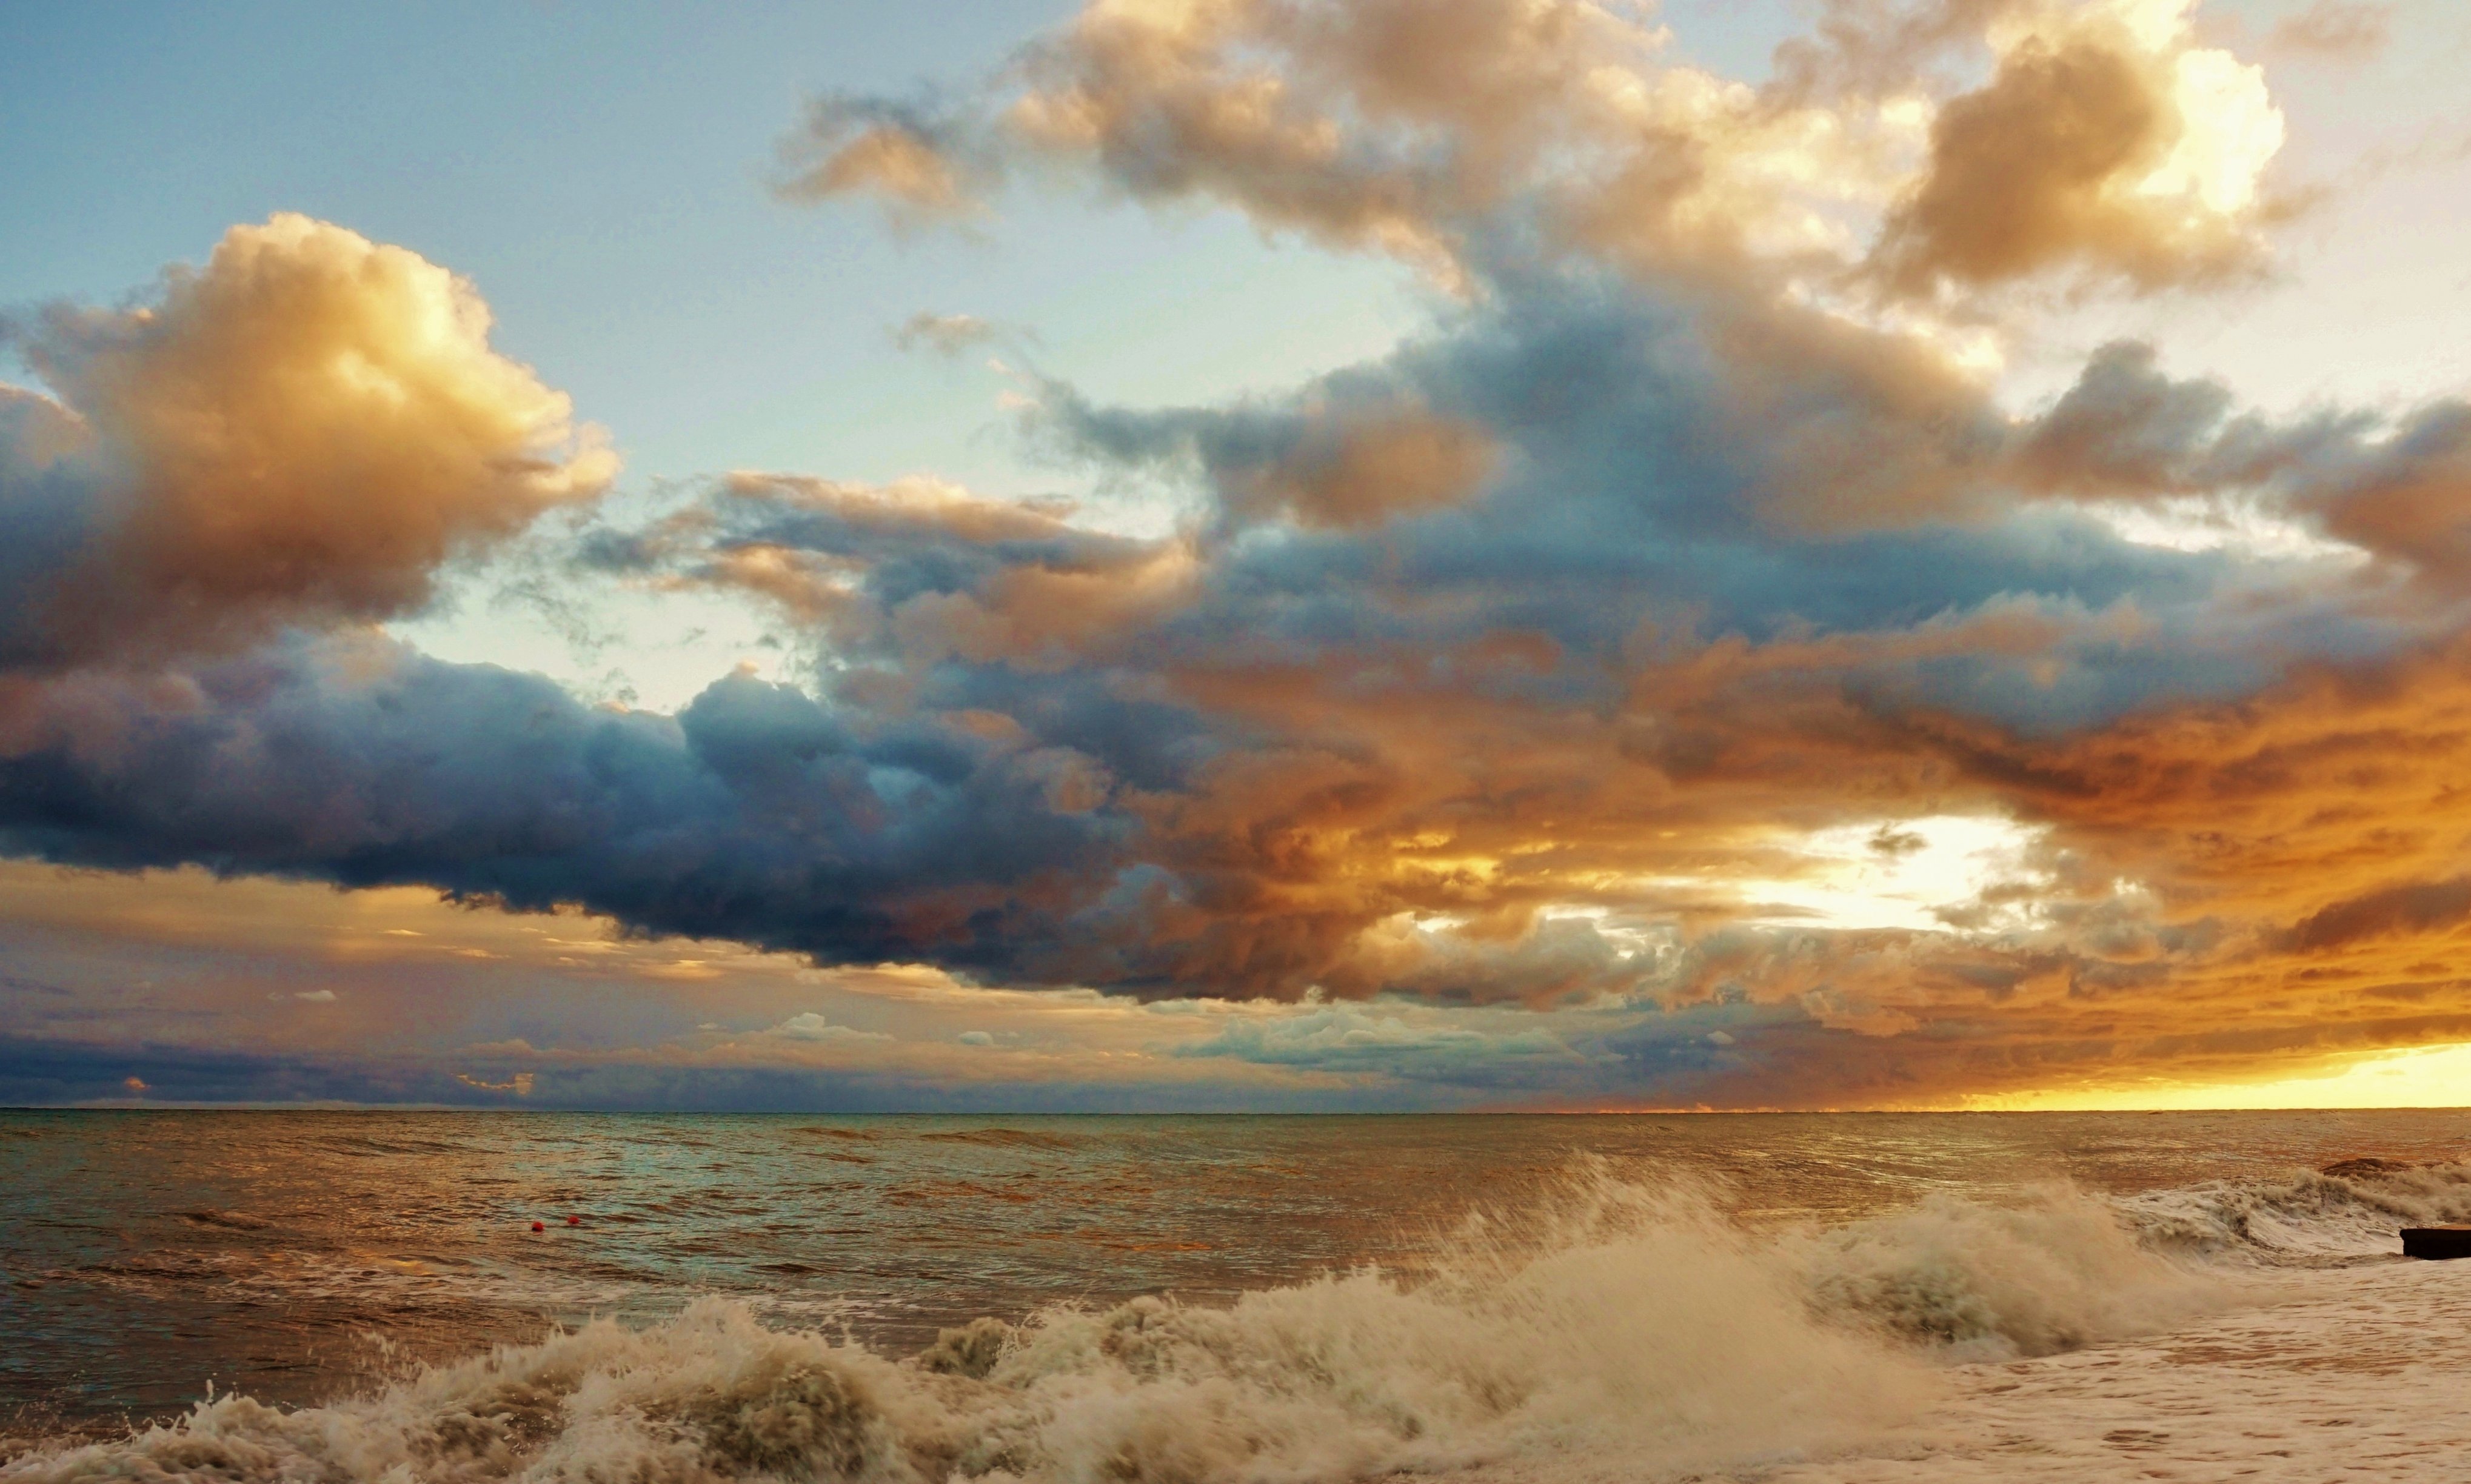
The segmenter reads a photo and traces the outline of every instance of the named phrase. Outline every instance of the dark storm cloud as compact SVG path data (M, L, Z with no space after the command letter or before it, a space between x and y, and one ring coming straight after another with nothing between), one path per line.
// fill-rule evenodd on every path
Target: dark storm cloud
M802 693L738 675L719 681L673 718L589 709L549 680L480 666L451 666L376 640L291 647L195 667L184 674L190 704L166 708L144 686L94 676L55 683L40 701L50 715L0 763L0 836L12 854L116 870L196 861L221 872L290 876L361 886L412 882L524 909L578 902L648 931L741 939L838 961L925 957L1008 975L1054 954L1074 904L1133 834L1130 822L1083 788L1081 753L924 721L853 724Z
M1912 701L1946 703L2030 728L2097 721L2169 694L2221 693L2261 679L2259 624L2294 648L2376 643L2375 625L2333 619L2302 593L2278 616L2252 613L2237 635L2209 630L2208 608L2243 568L2226 554L2139 546L2067 506L2018 498L2037 481L2164 490L2162 461L2187 467L2177 487L2221 489L2267 459L2294 459L2304 433L2224 428L2220 389L2153 381L2186 406L2158 409L2112 385L2151 365L2139 346L2110 350L2048 415L2013 426L1976 395L1955 422L1903 427L1900 410L1834 366L1764 357L1754 366L1769 413L1755 437L1732 428L1739 384L1724 331L1618 285L1528 283L1442 339L1308 388L1290 404L1169 411L1101 409L1053 388L1035 426L1063 449L1120 471L1184 472L1210 502L1209 566L1190 601L1158 634L1169 655L1248 646L1301 660L1370 644L1442 646L1506 629L1537 632L1558 647L1566 699L1617 688L1646 632L1663 639L1907 632L1992 610L2041 616L2071 663L2054 674L2047 644L2015 654L1971 645L1878 668L1866 683ZM1400 511L1368 531L1320 530L1259 498L1295 450L1330 430L1401 406L1441 423L1481 429L1496 470L1438 508ZM1859 509L1866 483L1837 488L1826 523L1807 526L1771 505L1779 447L1845 465L1899 439L1938 472L1962 464L1970 492L1929 506ZM2133 634L2100 618L2126 603L2136 609Z
M2458 878L2447 881L2398 884L2327 906L2294 924L2282 942L2292 951L2303 953L2343 946L2366 938L2408 934L2457 924L2471 915L2471 878Z
M0 661L19 665L58 648L48 636L48 612L59 576L87 545L106 517L97 507L92 479L68 457L82 439L75 420L48 399L0 386L0 528L8 538L0 543Z

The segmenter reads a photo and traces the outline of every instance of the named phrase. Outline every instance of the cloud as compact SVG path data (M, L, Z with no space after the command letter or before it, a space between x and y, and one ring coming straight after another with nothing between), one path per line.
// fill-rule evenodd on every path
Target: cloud
M284 624L380 620L412 612L428 601L440 564L515 534L547 509L597 496L618 468L592 430L575 424L569 400L488 345L489 311L470 286L416 255L297 215L231 229L201 268L170 270L153 301L117 312L57 305L12 326L12 344L52 392L49 400L11 391L0 405L0 514L12 556L0 563L0 650L18 661L245 642Z
M2014 453L2018 472L2035 484L2084 497L2149 500L2194 492L2232 480L2210 474L2205 465L2234 401L2226 389L2211 383L2174 382L2159 371L2156 352L2151 344L2122 341L2097 350L2070 389L2026 431Z
M2184 0L1956 0L1907 7L1829 7L1818 36L1787 42L1773 81L1756 88L1669 58L1670 34L1636 10L1569 1L1473 0L1438 16L1411 0L1121 4L1095 0L977 93L931 103L825 97L788 149L822 160L797 178L809 200L871 186L901 210L952 209L962 172L992 181L1034 161L1075 161L1114 190L1152 201L1204 197L1237 208L1267 229L1400 257L1458 294L1482 294L1509 241L1541 242L1646 271L1731 280L1794 272L1808 289L1864 273L1906 295L1962 294L2053 272L2154 289L2247 274L2265 261L2264 226L2277 210L2261 184L2285 128L2258 68L2198 39ZM1942 81L1968 47L1991 53L1992 77L1967 92ZM2331 9L2296 33L2342 42L2365 23Z
M2283 143L2284 118L2269 98L2261 69L2193 42L2180 4L2123 3L2042 10L1991 27L1997 67L1986 86L1947 101L1932 124L1929 165L1886 220L1876 258L1893 282L1908 291L1927 291L1942 281L1987 286L2065 265L2120 275L2144 288L2224 275L2250 267L2262 254L2260 175Z
M1232 526L1284 519L1308 529L1343 530L1370 527L1462 502L1475 495L1495 471L1501 450L1479 423L1435 412L1410 388L1359 376L1327 382L1292 407L1136 413L1094 409L1063 387L1052 387L1043 411L1047 429L1071 450L1125 464L1171 469L1185 463L1209 483Z
M2281 942L2290 949L2301 953L2342 946L2373 936L2408 934L2452 925L2471 916L2471 878L2456 878L2444 881L2389 886L2321 907L2292 927Z
M888 220L899 229L967 220L984 211L981 194L996 175L995 164L962 121L932 105L831 95L811 101L802 127L780 145L782 172L774 190L787 200L812 201L852 195L872 195L883 204Z
M1389 1078L1467 1083L1522 1082L1533 1064L1579 1064L1586 1059L1541 1025L1493 1033L1448 1024L1411 1025L1404 1016L1336 1006L1267 1019L1232 1019L1215 1036L1176 1046L1174 1055L1190 1058L1229 1058L1276 1065L1379 1074Z
M770 1028L765 1034L781 1039L804 1042L883 1043L893 1041L894 1037L886 1033L862 1030L832 1023L816 1012L802 1012Z
M1440 287L1426 329L1364 364L1209 406L1110 406L1059 380L1030 381L1018 426L1031 450L1163 517L1127 534L1064 499L1000 499L922 474L877 483L771 469L695 480L538 542L545 573L752 602L796 660L790 684L729 673L672 714L587 704L544 677L431 659L367 625L418 609L445 564L593 497L615 472L557 393L490 347L481 300L442 268L298 217L241 229L135 310L50 310L14 332L47 389L0 395L0 850L66 865L434 889L472 907L601 913L645 947L635 978L718 996L728 942L968 992L1254 1006L1142 1049L1152 1073L1314 1095L1371 1088L1577 1103L1637 1093L1800 1105L1958 1096L2126 1059L2197 1069L2448 1033L2446 952L2462 920L2450 774L2462 744L2471 416L2460 402L2270 416L2134 342L2103 346L2047 406L2010 406L1998 376L2039 286L2081 294L2198 288L2263 264L2281 117L2255 68L2200 38L2170 2L1838 7L1755 87L1683 62L1640 13L1570 2L1095 4L959 99L819 101L788 149L785 195L886 200L899 224L977 220L999 186L1063 162L1141 202L1223 202L1266 230L1409 262ZM1049 1053L1013 1028L860 1030L778 999L675 1018L770 1028L653 1052L464 1050L470 1072L378 1067L384 1088L459 1096L535 1074L545 1095L643 1087L690 1061L766 1090L848 1045L882 1099L939 1078L989 1085ZM1998 836L1944 894L1882 893L1951 817ZM921 316L903 338L956 351L991 329L967 316ZM194 1084L328 1087L292 1068L200 1069ZM417 938L391 953L500 953Z
M2211 381L2174 380L2160 371L2153 346L2121 342L2099 349L2072 388L2042 416L2021 427L2008 465L2021 485L2079 499L2134 504L2235 500L2374 564L2372 575L2454 593L2471 583L2471 545L2454 513L2471 483L2471 406L2458 398L2436 399L2398 414L2322 409L2281 423L2233 410L2229 390Z
M2395 8L2392 4L2360 3L2356 0L2316 0L2305 10L2286 16L2276 23L2267 38L2267 47L2278 55L2350 62L2365 59L2384 50L2389 39Z
M1839 825L1893 840L1897 819L1950 811L2083 826L2059 747L2174 706L2248 695L2296 659L2390 648L2409 636L2307 562L2286 573L2128 541L2078 506L2131 486L2210 487L2237 441L2298 445L2123 349L2038 418L1967 402L1964 499L1805 522L1776 447L1950 434L1828 362L1773 361L1758 437L1738 424L1728 317L1711 325L1647 293L1586 279L1518 285L1428 341L1278 399L1221 409L1110 410L1051 388L1038 427L1058 448L1115 471L1187 480L1212 513L1190 529L1143 539L1088 530L1064 506L980 498L927 480L875 487L784 475L734 476L641 530L595 531L577 551L600 569L753 593L835 655L810 690L727 676L674 717L586 708L546 680L431 661L383 641L339 634L137 676L77 673L20 687L0 784L0 827L16 852L117 868L191 862L362 885L415 883L524 909L577 904L644 931L737 940L835 963L924 962L991 982L1096 986L1141 996L1409 996L1434 1002L1697 1002L1734 991L1870 1032L1925 1025L1936 1007L2051 975L2083 982L2212 940L2116 899L2115 873L2038 888L2046 920L2020 938L1996 901L1953 915L1952 941L1719 934L1814 868L1793 840ZM1355 430L1414 420L1482 431L1486 474L1441 501L1404 500L1369 524L1331 524L1291 493ZM2326 459L2241 463L2309 469L2302 494L2337 464L2383 465L2386 442L2363 431Z
M1914 135L1910 99L1841 96L1823 106L1780 88L1762 91L1666 59L1671 35L1634 7L1478 0L1437 12L1411 0L1296 4L1236 3L1090 6L1029 53L1009 95L984 101L972 116L1014 156L1083 160L1112 188L1147 200L1209 198L1241 209L1267 229L1401 257L1454 293L1472 293L1497 220L1514 217L1558 240L1642 264L1730 262L1744 250L1810 251L1839 247L1844 229L1825 217L1883 201Z
M894 334L894 342L902 350L928 348L947 357L956 356L969 348L995 340L1000 333L998 327L977 317L959 314L940 314L921 310L904 322Z
M1181 543L1133 540L1075 527L1058 508L982 499L939 482L915 478L879 488L795 476L747 473L732 477L701 507L624 541L627 562L640 570L678 563L687 579L762 595L854 651L897 652L923 663L947 654L1048 668L1107 634L1127 632L1179 601L1193 571L1192 557Z
M1066 779L1071 759L1059 749L1012 746L952 722L852 723L795 691L734 675L674 718L593 710L544 678L437 663L378 638L342 638L215 662L187 672L204 705L162 710L148 684L90 674L54 682L29 701L40 714L0 762L0 835L14 853L122 868L211 857L221 869L315 878L359 886L409 881L529 909L579 902L665 932L771 942L842 960L971 954L970 942L1007 961L1049 895L1041 873L1103 860L1125 827L1119 814L1088 809Z
M13 1106L53 1106L132 1096L125 1079L136 1066L153 1100L285 1106L388 1104L503 1107L511 1095L536 1108L588 1110L800 1111L874 1114L935 1111L966 1113L1224 1112L1272 1105L1307 1112L1381 1108L1381 1095L1337 1082L1224 1061L1158 1059L1136 1068L1132 1076L1099 1059L1087 1076L1008 1075L964 1078L935 1071L885 1067L876 1052L816 1066L812 1052L755 1062L720 1059L681 1064L631 1052L600 1058L567 1057L518 1072L500 1067L457 1072L434 1057L343 1050L287 1051L42 1040L0 1033L0 1096ZM1001 1059L976 1050L962 1053L985 1069Z

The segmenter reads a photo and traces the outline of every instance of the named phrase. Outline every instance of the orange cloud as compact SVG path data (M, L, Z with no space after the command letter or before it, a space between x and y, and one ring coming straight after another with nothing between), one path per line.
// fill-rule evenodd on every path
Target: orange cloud
M952 129L939 126L921 109L876 102L826 96L812 103L803 128L783 141L780 153L785 173L774 188L783 200L815 201L849 196L872 196L882 202L893 226L903 229L965 220L984 211L981 195L992 172Z
M1987 286L2066 265L2124 277L2145 288L2219 276L2252 266L2259 257L2257 176L2282 141L2282 119L2267 98L2261 73L2222 52L2193 46L2177 8L2148 3L2059 10L1991 29L1999 63L1987 86L1948 101L1932 123L1929 165L1886 222L1876 257L1893 282L1907 292L1926 291L1942 281Z
M1299 445L1270 464L1230 473L1229 483L1242 515L1283 509L1306 527L1346 529L1377 525L1396 514L1420 512L1471 496L1492 471L1497 453L1487 434L1473 425L1408 411L1335 414L1308 412Z
M489 346L490 312L469 285L413 253L289 213L228 232L202 268L171 271L158 302L124 312L52 310L21 341L25 356L60 399L48 417L76 424L80 458L93 470L83 557L44 600L51 644L76 652L139 643L177 648L254 636L281 624L380 620L419 608L445 560L513 535L549 508L596 497L619 467L594 431L575 424L570 399Z

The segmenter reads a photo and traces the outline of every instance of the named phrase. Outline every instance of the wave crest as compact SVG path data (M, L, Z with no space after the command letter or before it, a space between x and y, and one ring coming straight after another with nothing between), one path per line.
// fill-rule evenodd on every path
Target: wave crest
M2397 1254L2399 1227L2452 1224L2471 1220L2471 1166L2450 1163L2419 1164L2379 1159L2355 1159L2280 1179L2213 1182L2123 1197L2117 1205L2148 1246L2205 1258L2272 1265L2305 1265L2343 1262Z
M1905 1339L1944 1344L1962 1360L2045 1354L2106 1340L2168 1330L2236 1302L2240 1289L2226 1275L2183 1263L2145 1243L2110 1203L2067 1186L2045 1186L2012 1206L1992 1207L1942 1195L1929 1198L1913 1210L1788 1240L1784 1247L1800 1267L1815 1306L1853 1322L1871 1323Z

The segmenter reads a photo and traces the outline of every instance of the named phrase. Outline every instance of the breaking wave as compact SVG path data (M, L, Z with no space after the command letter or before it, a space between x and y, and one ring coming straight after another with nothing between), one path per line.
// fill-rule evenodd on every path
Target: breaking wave
M2213 1260L2267 1266L2327 1265L2398 1254L2398 1228L2471 1222L2471 1164L2425 1164L2368 1158L2348 1160L2279 1180L2220 1181L2118 1198L2120 1213L2148 1247Z
M2380 1165L2271 1183L2216 1184L2109 1200L2056 1186L1998 1207L1946 1198L1841 1228L1759 1237L1730 1223L1701 1188L1626 1184L1597 1167L1513 1208L1470 1216L1415 1282L1369 1268L1248 1293L1224 1307L1145 1297L1110 1307L1051 1307L1014 1323L983 1318L902 1359L818 1331L767 1329L744 1305L704 1298L666 1323L634 1330L607 1320L412 1375L367 1395L289 1411L232 1395L201 1402L183 1418L106 1442L40 1448L0 1467L0 1484L79 1484L91 1480L450 1484L703 1484L735 1479L906 1484L960 1479L1004 1484L1279 1484L1505 1464L1649 1477L1788 1460L1859 1446L1909 1420L1942 1392L1942 1361L2033 1354L2173 1327L2254 1293L2261 1265L2390 1253L2394 1225L2471 1213L2471 1169Z
M1977 1360L2036 1355L2171 1329L2238 1302L2241 1286L2230 1275L2156 1251L2108 1201L2066 1186L2046 1186L2012 1205L1996 1207L1937 1195L1911 1211L1784 1239L1780 1250L1800 1267L1810 1303L1842 1323L1866 1324L1905 1341L1946 1349L1948 1359Z

